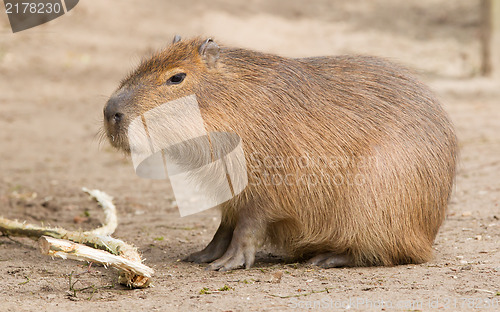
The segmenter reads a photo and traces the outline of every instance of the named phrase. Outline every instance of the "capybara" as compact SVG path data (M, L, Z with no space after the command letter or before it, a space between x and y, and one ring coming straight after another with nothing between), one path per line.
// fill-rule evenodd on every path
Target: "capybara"
M286 255L298 259L310 259L309 263L323 267L391 265L427 262L432 256L432 244L443 221L455 176L457 157L457 140L451 123L434 95L406 69L378 57L360 56L337 56L298 58L287 58L245 49L220 46L211 39L196 38L184 41L177 36L171 45L141 63L136 70L123 80L104 108L105 130L113 146L127 152L132 148L127 137L127 127L133 119L163 103L195 94L207 131L236 133L241 139L248 171L248 184L245 190L219 207L222 214L219 228L206 248L188 256L186 260L198 263L211 262L206 269L224 271L253 265L257 249L265 243Z

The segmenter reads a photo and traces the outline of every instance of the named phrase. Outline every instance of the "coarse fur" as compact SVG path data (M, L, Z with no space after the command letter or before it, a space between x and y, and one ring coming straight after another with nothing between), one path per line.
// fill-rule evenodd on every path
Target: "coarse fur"
M122 82L110 101L119 102L120 122L105 121L107 133L114 146L129 152L126 128L130 120L166 102L195 94L207 131L234 132L242 139L248 171L249 184L241 194L221 205L222 224L207 249L189 256L188 260L199 262L213 262L208 268L225 270L252 265L257 248L266 241L296 258L314 257L312 263L327 267L344 266L390 265L427 262L432 256L432 245L444 217L454 180L457 157L457 142L452 125L434 95L405 69L381 58L361 56L318 57L294 59L242 49L216 46L213 42L197 38L189 40L178 40L164 50L143 61L137 69ZM184 81L176 85L164 84L168 79L178 73L186 73Z

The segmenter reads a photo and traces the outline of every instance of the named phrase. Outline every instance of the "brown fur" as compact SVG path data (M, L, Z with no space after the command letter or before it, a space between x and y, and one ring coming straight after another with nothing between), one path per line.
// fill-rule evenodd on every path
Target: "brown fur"
M295 258L327 253L349 256L351 266L421 263L431 259L433 242L444 217L455 174L457 144L453 128L437 100L428 89L402 68L380 58L359 56L324 57L293 59L242 49L222 47L217 61L211 67L198 51L204 40L198 39L177 42L143 62L121 85L118 92L126 92L121 109L127 119L117 126L105 125L114 146L127 150L126 122L167 101L193 94L197 97L207 130L233 132L241 136L249 174L249 184L243 193L222 205L222 218L219 241L215 236L213 244L226 249L226 259L231 248L239 248L250 255L265 239ZM181 85L165 86L164 81L180 71L188 75ZM272 183L272 177L288 177L288 185ZM317 183L309 183L300 177L321 178ZM244 261L247 267L253 262L253 256ZM222 262L212 268L224 268ZM235 264L226 265L226 269L234 268ZM241 235L254 238L246 241Z

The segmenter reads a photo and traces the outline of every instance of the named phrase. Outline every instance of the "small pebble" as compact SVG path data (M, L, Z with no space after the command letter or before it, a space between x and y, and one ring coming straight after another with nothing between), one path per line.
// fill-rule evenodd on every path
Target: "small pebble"
M280 283L283 275L283 272L279 271L273 274L273 277L271 282L276 283Z

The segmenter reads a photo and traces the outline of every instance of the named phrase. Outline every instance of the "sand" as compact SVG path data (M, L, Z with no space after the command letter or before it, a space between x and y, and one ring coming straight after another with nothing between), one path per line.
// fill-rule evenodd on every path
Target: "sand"
M192 310L217 311L350 310L470 310L474 307L486 310L500 309L500 137L499 80L479 77L478 8L475 2L465 0L353 1L218 0L214 1L108 1L84 0L68 14L36 28L12 35L5 14L0 15L0 216L41 224L58 225L72 230L98 228L103 216L98 206L79 189L83 186L102 190L115 197L120 222L115 236L137 246L150 266L156 270L155 287L144 290L129 290L116 284L116 273L105 268L47 257L40 254L34 241L27 239L0 237L0 311L64 310L87 311L131 310L186 311ZM218 225L220 215L214 209L180 219L168 181L151 181L135 176L130 160L112 149L107 142L100 144L97 135L102 123L102 108L120 80L146 55L169 44L174 35L214 37L218 42L294 57L343 54L371 54L386 57L412 68L436 91L456 127L460 143L460 165L446 220L435 242L435 259L425 264L388 267L321 269L298 263L287 263L263 249L252 269L225 273L204 271L204 265L185 263L178 260L208 244ZM70 290L69 278L72 273L75 284Z

